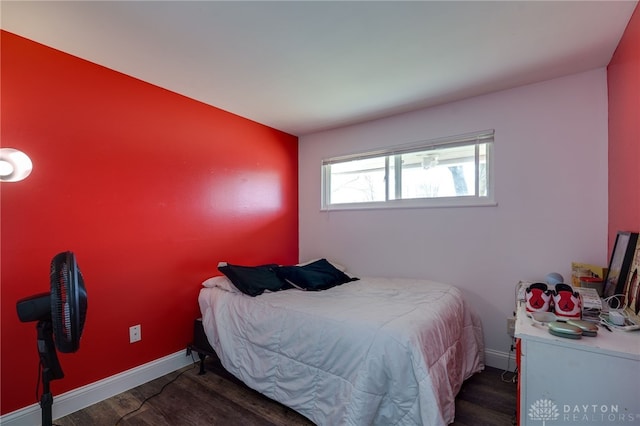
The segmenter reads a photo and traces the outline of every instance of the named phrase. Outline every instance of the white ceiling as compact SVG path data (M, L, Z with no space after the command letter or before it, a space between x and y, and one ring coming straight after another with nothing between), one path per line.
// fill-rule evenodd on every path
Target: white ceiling
M355 123L600 67L607 66L638 1L411 1L279 1L158 1L1 1L0 22L3 29L272 127L297 135Z

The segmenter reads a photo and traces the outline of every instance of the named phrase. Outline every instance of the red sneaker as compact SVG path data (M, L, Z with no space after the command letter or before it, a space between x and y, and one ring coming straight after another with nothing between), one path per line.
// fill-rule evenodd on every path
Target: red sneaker
M534 283L528 286L525 293L526 301L526 312L546 312L550 310L550 304L552 297L552 293L545 283Z
M581 301L579 293L575 292L572 287L564 283L556 284L556 285L552 295L555 313L557 317L580 319L581 317Z

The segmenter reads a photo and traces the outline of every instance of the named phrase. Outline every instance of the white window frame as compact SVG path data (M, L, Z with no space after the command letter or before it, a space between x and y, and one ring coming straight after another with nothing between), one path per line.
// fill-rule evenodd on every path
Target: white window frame
M336 157L322 159L321 198L321 211L338 210L405 208L456 207L491 206L497 205L494 196L494 147L495 139L494 129L425 141ZM330 165L343 162L365 159L385 157L388 165L391 156L434 149L476 145L475 171L476 175L475 184L476 184L475 195L462 196L396 199L390 199L387 193L384 201L379 201L329 204L331 189ZM479 144L486 144L486 164L485 168L486 178L486 195L478 195L479 152Z

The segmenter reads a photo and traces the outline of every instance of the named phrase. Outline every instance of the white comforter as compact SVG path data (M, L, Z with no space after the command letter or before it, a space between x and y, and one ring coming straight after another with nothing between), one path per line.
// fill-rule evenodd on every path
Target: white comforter
M293 289L253 297L216 288L202 288L199 299L205 331L224 368L255 390L294 409L319 425L444 425L454 421L455 397L464 379L483 368L483 340L480 322L455 287L430 281L403 279L365 278L324 291L310 292Z

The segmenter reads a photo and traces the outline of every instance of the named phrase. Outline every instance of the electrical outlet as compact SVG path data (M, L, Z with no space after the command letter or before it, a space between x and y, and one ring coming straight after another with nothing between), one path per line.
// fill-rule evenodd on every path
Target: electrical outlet
M141 340L141 326L139 325L134 325L129 328L130 342L131 343L133 343Z
M514 337L515 331L515 317L508 317L507 320L507 332L509 336Z

